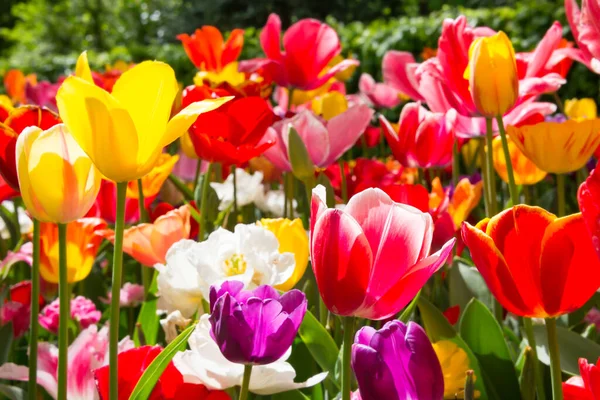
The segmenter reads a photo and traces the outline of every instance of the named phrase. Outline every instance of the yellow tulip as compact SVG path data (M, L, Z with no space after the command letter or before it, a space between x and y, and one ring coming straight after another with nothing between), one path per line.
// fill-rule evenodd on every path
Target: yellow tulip
M225 83L227 83L234 87L242 85L246 80L246 75L242 72L238 71L238 62L230 62L220 71L198 71L194 79L194 84L197 86L202 86L206 80L207 81L216 86Z
M597 108L596 104L594 100L590 98L585 98L581 99L571 99L565 101L565 112L566 116L570 119L580 120L587 119L595 119L597 116Z
M341 82L345 82L351 79L357 68L357 65L353 65L335 74L335 79ZM332 67L336 65L345 60L341 54L338 55L331 59L332 60L328 63L328 67ZM348 59L353 60L352 54L349 54Z
M41 221L59 223L67 223L83 217L89 210L95 201L100 188L101 175L90 159L79 146L64 124L58 124L44 131L38 127L32 126L27 128L19 135L16 145L17 171L22 197L28 211L37 219Z
M469 359L467 353L455 343L449 340L443 340L433 343L433 348L440 362L444 379L444 399L459 399L464 398L464 389L466 372L471 369L469 365ZM476 398L480 397L480 392L476 390L475 395ZM473 382L477 379L473 374Z
M274 233L279 242L279 250L281 253L288 252L293 253L295 257L295 269L292 275L287 281L282 284L275 286L276 289L284 291L291 290L302 277L308 265L309 253L309 245L307 232L304 228L301 220L299 218L292 220L281 218L277 219L261 219L257 224Z
M523 154L533 162L537 167L546 172L559 174L576 171L584 166L600 143L600 119L578 121L570 120L563 122L543 122L533 125L528 125L520 127L508 126L507 131L508 135Z
M312 101L311 106L316 115L321 115L325 120L329 120L338 115L344 112L348 109L348 104L344 94L336 91L332 91L317 97Z
M180 145L181 149L186 156L193 159L199 159L190 136L189 132L186 132L181 136L180 141Z
M126 182L135 180L144 176L153 168L164 147L180 137L192 124L200 114L214 110L232 97L205 100L191 104L169 120L171 109L178 92L178 87L173 69L165 63L154 61L145 61L124 72L115 83L111 93L78 76L70 76L63 82L56 96L60 116L71 132L75 139L105 177L116 182ZM85 71L85 66L77 69Z
M471 96L478 112L482 115L491 118L504 115L515 103L518 97L519 84L514 50L512 44L504 32L501 31L494 36L477 38L471 45L469 52L469 63L464 73L464 78L469 80Z
M528 158L521 151L510 138L507 138L508 146L516 185L532 185L537 183L546 177L547 173L539 168ZM506 159L503 151L500 137L495 137L493 143L493 154L494 168L503 181L508 183L508 177Z
M179 158L179 155L172 156L167 153L162 153L159 157L155 166L148 174L141 178L143 195L147 198L157 195L163 184L169 176ZM139 199L139 193L137 181L130 181L128 184L126 196L130 198Z

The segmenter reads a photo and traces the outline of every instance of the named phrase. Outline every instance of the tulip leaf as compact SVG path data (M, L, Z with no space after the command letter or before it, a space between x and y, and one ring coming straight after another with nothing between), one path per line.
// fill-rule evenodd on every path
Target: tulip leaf
M522 366L520 375L519 380L522 400L535 400L536 396L536 391L535 372L536 364L533 353L531 347L527 346L523 350L522 356L519 358L522 358Z
M475 390L480 392L480 398L485 399L491 399L497 397L488 396L482 375L482 371L477 358L467 344L457 333L449 322L440 311L423 296L418 299L417 307L419 308L424 327L430 339L433 343L443 340L447 340L454 343L466 353L469 359L469 368L473 370L475 375Z
M337 359L339 353L339 349L335 342L324 327L320 323L318 319L308 310L299 329L298 333L314 359L324 371L329 371L329 376L333 376Z
M185 350L189 338L193 332L197 324L193 324L182 332L167 346L160 353L150 364L144 372L135 387L129 399L132 400L144 400L149 398L158 380L176 353Z
M460 258L455 258L456 263L455 266L457 267L464 282L471 293L482 302L488 306L492 306L492 299L491 294L484 280L478 270L470 265L468 261Z
M0 327L0 365L6 363L8 360L13 341L13 326L12 322L10 322Z
M150 298L143 303L139 313L137 322L139 325L138 329L141 329L144 341L141 339L137 329L134 335L134 343L139 347L142 343L146 345L156 345L159 326L159 317L157 314L157 298Z
M301 391L296 389L296 390L289 391L275 394L271 396L272 400L309 400L309 397L308 397L301 392Z
M557 336L560 352L560 359L562 371L568 374L575 375L579 375L579 369L578 358L586 358L589 362L594 363L600 358L600 345L578 334L558 325L557 330ZM547 365L550 365L550 361L548 343L546 329L545 325L534 325L533 329L536 341L538 360Z
M22 400L26 398L27 398L27 393L22 389L18 387L6 385L4 384L0 384L0 395L4 395L7 399L12 400Z
M476 356L485 374L483 379L488 378L501 398L519 398L520 390L514 365L501 328L489 309L480 301L476 299L472 299L465 309L460 322L460 335Z
M419 299L421 295L422 289L417 292L417 293L413 299L405 309L403 310L398 319L404 323L408 322L412 316L417 305Z
M168 178L173 184L179 192L183 195L186 200L190 201L194 199L194 195L192 191L177 177L173 174L170 174Z
M288 126L288 156L292 168L292 172L295 177L304 182L313 179L314 181L314 174L315 166L302 139L294 127L290 123Z

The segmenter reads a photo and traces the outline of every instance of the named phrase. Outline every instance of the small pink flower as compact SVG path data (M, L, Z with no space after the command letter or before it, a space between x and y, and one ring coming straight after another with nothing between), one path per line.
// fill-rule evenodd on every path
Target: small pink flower
M84 329L93 324L95 324L101 319L101 312L97 310L95 304L90 300L82 296L78 296L70 301L71 318L78 322L83 329ZM58 332L59 322L59 299L56 299L43 309L39 317L40 325L50 332L55 334Z
M123 285L120 291L120 307L136 307L142 303L144 299L144 286L137 284L133 284L128 282ZM111 292L109 291L106 298L99 299L104 303L109 304L111 297Z

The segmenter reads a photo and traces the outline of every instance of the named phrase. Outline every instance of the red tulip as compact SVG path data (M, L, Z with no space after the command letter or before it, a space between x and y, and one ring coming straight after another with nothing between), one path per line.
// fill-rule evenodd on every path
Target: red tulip
M564 400L600 400L600 358L595 365L583 358L579 358L579 364L580 376L575 376L570 378L562 384Z
M230 399L229 395L221 391L211 391L201 384L184 383L182 375L170 361L165 370L161 375L150 396L149 400L184 400L188 399L207 400L226 400ZM119 395L118 400L128 400L144 371L163 349L159 346L144 346L119 353L118 358L119 367L118 388ZM109 400L109 365L105 366L95 370L94 376L101 400Z
M581 185L578 192L578 200L582 215L590 235L597 254L600 258L600 171L597 167L591 173L589 177Z
M244 31L240 29L236 29L232 30L226 43L219 29L213 26L205 25L195 31L193 35L183 34L177 35L177 39L181 41L185 51L189 58L196 67L204 71L212 71L219 72L226 65L237 60L242 50L244 39Z
M273 121L274 115L266 101L259 97L246 97L232 100L216 110L200 115L189 131L196 152L201 159L213 162L240 165L261 154L273 145L274 141L265 141L259 144L265 133Z
M0 325L3 325L12 322L13 332L13 336L16 338L20 337L26 332L29 327L30 321L31 285L31 281L23 281L10 287L10 299L5 299L4 302L0 307ZM39 303L41 309L45 302L43 297L39 295Z
M116 185L114 182L106 180L102 180L99 193L94 204L86 215L86 217L92 217L101 218L110 223L114 223L116 218ZM126 197L125 204L125 222L129 224L139 221L139 200L136 198ZM150 197L144 197L146 210L156 197L155 195Z
M303 90L317 89L338 73L354 65L358 65L358 61L346 59L329 68L328 65L333 58L341 52L341 46L338 35L332 27L315 19L302 19L291 26L283 36L283 45L284 51L281 51L281 21L278 15L271 14L260 35L260 40L266 59L249 60L240 66L243 70L252 70L263 68L266 74L274 80L280 86L297 88Z
M59 116L50 110L36 106L22 106L13 109L7 119L2 123L0 123L0 173L6 182L14 189L19 190L19 183L17 178L15 152L16 142L19 135L27 126L37 126L44 131L61 122Z

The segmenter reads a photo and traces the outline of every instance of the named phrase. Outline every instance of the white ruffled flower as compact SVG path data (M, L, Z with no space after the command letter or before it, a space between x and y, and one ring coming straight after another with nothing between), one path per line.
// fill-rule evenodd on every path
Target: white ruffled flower
M283 190L271 190L266 192L267 193L262 192L256 197L255 202L256 205L261 211L270 213L275 217L283 217L284 211L284 202L286 201L285 194ZM297 214L296 209L298 205L297 201L293 199L293 206L295 216Z
M254 203L257 197L263 195L264 189L262 182L263 178L262 172L256 172L252 174L247 173L244 169L238 168L235 171L237 187L236 199L239 207ZM234 193L233 174L230 174L223 183L219 183L213 182L209 184L215 191L220 201L219 210L225 210L233 203Z
M184 329L191 323L191 319L184 318L180 311L178 310L168 314L166 318L160 320L160 324L165 332L165 339L167 343L169 343L176 339L179 334L177 328Z
M203 315L189 340L190 350L177 353L173 359L174 364L183 376L184 382L204 385L211 389L222 390L242 385L244 365L230 362L223 356L218 346L210 334L210 324L208 315ZM287 361L291 353L291 346L283 357L274 363L263 365L257 365L253 367L249 386L250 391L259 395L267 395L314 386L326 378L327 372L320 373L301 383L293 382L296 375L294 368Z
M23 207L18 207L18 217L20 232L24 234L31 232L33 228L33 223L31 219L27 214ZM10 232L4 220L0 218L0 235L2 239L10 239ZM13 213L15 209L13 201L5 200L1 204L8 212Z
M228 280L241 281L247 290L266 284L274 286L287 281L294 271L295 261L293 253L279 253L279 241L272 232L253 224L238 224L233 233L221 228L210 234L206 241L200 243L190 240L183 240L174 244L166 254L166 265L158 264L155 267L159 273L157 278L159 297L158 308L170 312L180 310L185 319L191 317L201 305L202 298L208 299L211 285L219 285Z

